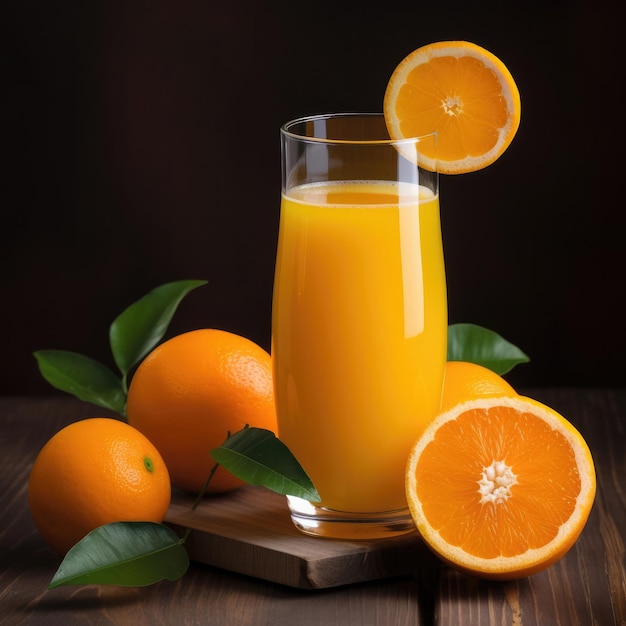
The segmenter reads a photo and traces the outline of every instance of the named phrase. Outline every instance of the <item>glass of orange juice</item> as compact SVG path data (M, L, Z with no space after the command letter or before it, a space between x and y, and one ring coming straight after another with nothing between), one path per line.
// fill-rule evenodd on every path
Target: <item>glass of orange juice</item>
M281 129L282 195L272 314L272 352L279 438L290 448L317 488L322 502L311 502L289 496L288 503L293 523L304 533L324 537L369 539L392 536L414 530L404 491L405 468L410 448L440 408L447 344L447 302L437 174L417 166L420 148L429 145L431 155L436 135L396 141L390 140L382 114L332 114L302 118L286 123Z

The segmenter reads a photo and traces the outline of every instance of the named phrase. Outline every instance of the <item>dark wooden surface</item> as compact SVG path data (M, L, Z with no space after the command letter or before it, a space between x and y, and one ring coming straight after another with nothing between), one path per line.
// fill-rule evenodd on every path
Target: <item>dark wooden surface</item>
M181 535L185 529L193 530L184 544L192 560L231 571L301 589L320 589L405 575L413 573L415 562L428 556L427 549L416 531L392 538L373 541L324 540L307 536L297 530L291 521L285 497L259 487L246 486L231 493L206 498L193 510L195 496L175 491L165 521Z
M302 626L430 625L599 626L626 625L626 567L625 563L626 521L626 390L536 389L527 393L560 411L577 426L590 445L598 473L598 494L589 522L573 549L555 566L530 578L504 583L482 581L441 566L431 556L417 562L411 575L317 591L297 589L194 562L183 579L138 589L93 586L46 589L60 560L44 543L33 524L28 511L26 492L30 467L40 447L57 429L77 419L103 413L70 397L42 398L0 397L0 624L176 625L180 624Z

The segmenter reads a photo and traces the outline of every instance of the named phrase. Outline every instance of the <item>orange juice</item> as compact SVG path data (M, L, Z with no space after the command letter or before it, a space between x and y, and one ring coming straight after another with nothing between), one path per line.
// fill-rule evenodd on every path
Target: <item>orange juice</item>
M424 187L403 183L357 182L308 184L288 190L282 199L274 294L272 351L280 439L287 445L310 476L320 494L322 507L349 512L379 512L405 508L404 475L409 449L439 409L446 355L447 303L438 196Z

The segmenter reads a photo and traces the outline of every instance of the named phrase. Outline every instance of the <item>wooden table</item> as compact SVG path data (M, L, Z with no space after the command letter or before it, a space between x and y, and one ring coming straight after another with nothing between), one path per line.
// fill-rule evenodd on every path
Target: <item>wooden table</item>
M80 418L98 414L93 408L67 396L48 398L0 397L0 624L176 625L180 624L298 626L436 625L595 626L626 625L626 454L626 390L535 389L524 392L550 405L574 422L588 442L595 459L598 476L598 491L595 505L585 530L572 550L555 566L530 578L504 583L481 581L439 565L433 556L417 562L411 575L321 590L302 590L193 562L184 578L143 588L91 586L63 587L47 591L47 585L59 565L59 558L46 546L33 525L27 506L27 482L30 468L39 449L52 434L65 425Z

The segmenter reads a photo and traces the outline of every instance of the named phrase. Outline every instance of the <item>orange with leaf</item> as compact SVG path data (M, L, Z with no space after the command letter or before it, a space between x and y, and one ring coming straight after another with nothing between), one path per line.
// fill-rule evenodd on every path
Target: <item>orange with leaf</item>
M171 494L169 474L163 459L155 447L142 433L125 423L111 418L89 418L71 424L58 431L43 447L36 458L31 471L28 484L28 502L33 520L44 538L57 552L64 554L89 532L102 525L124 521L139 521L162 522L169 507Z
M270 354L251 340L230 332L216 329L201 329L178 335L159 345L141 362L130 383L126 410L129 423L145 434L155 445L165 460L174 486L196 493L201 491L215 463L209 452L224 443L228 436L248 426L262 428L277 433L277 421L274 400ZM230 491L244 484L221 465L212 478L207 491L213 493Z

